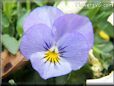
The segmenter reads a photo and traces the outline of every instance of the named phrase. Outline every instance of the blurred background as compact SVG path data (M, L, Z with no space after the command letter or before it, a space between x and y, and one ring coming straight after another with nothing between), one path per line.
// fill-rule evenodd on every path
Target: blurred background
M114 25L113 21L114 9L113 5L114 5L113 0L0 0L0 25L1 31L0 29L1 35L1 63L0 71L1 71L2 84L14 85L21 84L42 84L46 85L65 84L86 84L86 80L91 79L95 79L100 78L106 76L111 73L114 69ZM53 78L46 80L41 79L37 72L32 69L30 62L25 59L21 54L19 51L19 46L21 38L23 34L22 24L27 15L34 9L37 7L46 6L44 5L52 6L56 7L60 9L65 13L67 14L72 13L81 15L88 16L91 21L93 25L94 31L94 45L93 49L90 50L89 55L89 59L87 64L79 70L78 71L74 71L71 73L67 75L58 77L57 78Z

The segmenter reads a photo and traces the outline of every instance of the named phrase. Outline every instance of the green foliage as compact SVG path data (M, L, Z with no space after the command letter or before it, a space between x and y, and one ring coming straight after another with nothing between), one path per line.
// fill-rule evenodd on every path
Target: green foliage
M91 69L90 70L90 66L91 65L87 64L85 66L80 69L76 71L73 71L71 74L71 75L67 81L66 84L73 85L82 85L86 84L86 79L92 78L93 75Z
M110 16L113 11L111 6L105 7L104 8L103 4L110 4L109 1L110 0L88 0L85 7L79 12L80 15L84 15L89 17L89 18L92 22L94 30L94 36L95 40L94 41L93 54L94 54L96 58L98 58L102 65L104 70L106 70L106 73L104 73L105 76L105 74L109 73L110 67L111 66L113 65L114 57L114 34L114 26L107 22L107 18ZM15 55L19 49L19 45L23 34L23 24L24 20L31 10L37 7L43 6L46 5L57 5L62 0L25 0L25 2L18 1L14 0L2 0L3 4L2 13L2 43L3 49L6 49L11 53ZM27 64L27 66L26 66L20 70L19 70L12 74L7 78L8 80L11 79L15 81L15 84L19 83L23 83L41 85L39 84L48 85L67 85L65 84L73 85L77 84L78 85L82 84L84 85L87 78L93 78L93 75L89 65L87 63L84 67L77 71L74 71L70 74L69 74L55 78L52 78L47 80L43 80L39 75L37 72L35 72L31 66L31 64ZM103 32L107 33L110 38L109 42L105 40L100 37L99 32L101 31L105 31ZM95 5L87 7L87 4L90 4ZM97 4L99 4L99 6L95 6ZM9 83L12 84L11 80ZM0 11L0 16L1 14L1 10ZM6 80L7 82L5 83L8 83L8 81ZM0 8L1 9L1 6Z
M24 20L28 14L29 13L26 13L18 19L16 29L19 36L21 37L23 33L23 27L22 27Z
M88 0L88 2L86 4L85 8L82 9L79 14L84 15L89 17L89 18L92 22L94 30L94 39L95 37L93 50L95 57L97 57L99 59L102 64L104 68L104 69L108 70L109 67L112 63L114 59L114 52L113 54L114 48L114 41L113 43L114 37L114 26L113 26L108 22L107 21L108 17L112 14L113 10L113 8L110 3L110 1L106 0L108 1L104 0ZM105 40L100 37L99 32L102 31L103 31L109 36L110 40L108 41ZM88 6L87 8L87 5L91 5L93 6Z
M71 73L70 74L58 77L55 79L57 86L58 84L61 85L65 85L67 81L70 77Z
M26 84L33 85L69 85L67 84L72 85L81 85L85 84L86 79L92 78L93 74L92 76L92 72L88 64L87 64L82 68L77 71L73 71L72 73L62 76L60 76L56 78L52 78L45 80L43 80L35 70L34 71L30 63L27 64L27 65L20 70L17 71L10 75L10 78L14 80L17 85L19 84L23 84L28 85Z
M114 32L113 34L114 30L114 26L113 26L109 23L106 21L102 22L100 22L96 25L97 31L101 31L102 30L108 34L111 38L114 38Z
M86 83L86 79L92 78L93 75L91 69L90 70L90 66L91 65L87 64L85 66L80 69L76 71L74 71L69 74L62 76L56 78L56 84L59 85L84 85Z
M3 28L8 28L9 26L9 22L8 18L4 15L2 17L2 24Z
M19 43L15 38L8 35L9 34L5 34L3 35L2 36L2 42L6 49L8 49L8 51L15 55L17 52L19 47Z
M16 6L15 2L16 4L16 0L8 1L9 0L4 0L3 3L3 11L6 16L10 19L12 15L12 13L14 9Z
M20 70L17 71L13 73L10 77L11 78L15 81L15 84L16 82L18 86L18 84L31 85L46 85L47 84L47 80L43 80L35 70L34 71L30 63L30 62ZM23 72L23 70L24 70L24 71Z
M105 70L106 69L107 70L110 65L114 63L113 62L114 58L113 57L114 53L111 52L114 50L113 45L111 42L107 42L107 43L96 45L95 45L93 49L94 51L94 55L99 59L102 64Z

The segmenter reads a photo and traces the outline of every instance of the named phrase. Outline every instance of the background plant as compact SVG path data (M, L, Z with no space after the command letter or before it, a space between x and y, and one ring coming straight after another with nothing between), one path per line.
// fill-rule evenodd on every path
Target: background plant
M101 65L101 70L96 72L98 72L98 75L95 75L95 69L91 69L93 68L93 64L91 64L91 59L84 67L77 71L75 71L70 74L63 76L46 80L46 81L41 79L37 73L33 70L30 63L29 63L24 67L20 70L19 70L14 73L13 73L3 80L3 82L10 83L10 84L12 83L8 82L10 79L14 80L14 83L25 83L44 84L84 84L87 78L97 78L109 74L113 69L114 63L113 65L114 57L114 34L113 35L114 30L114 26L113 26L108 22L107 21L108 17L112 14L113 10L113 9L112 5L110 5L110 1L98 0L87 0L89 1L85 4L95 4L100 3L100 6L94 7L89 7L89 8L85 6L78 14L88 16L92 22L94 29L94 35L95 39L94 43L93 52L94 57L98 60L96 63L98 66L98 61ZM2 18L0 18L2 27L1 30L2 35L1 33L2 40L1 38L2 46L2 50L3 52L6 48L11 54L15 55L19 50L19 46L21 38L23 34L23 32L22 25L23 21L29 13L32 10L37 7L48 5L54 6L56 3L56 5L60 3L60 0L17 0L1 0L2 5L2 7L0 3L0 15L2 15ZM104 4L109 4L107 7L104 7ZM107 37L103 35L108 35L107 36ZM102 34L102 33L103 32L105 34Z

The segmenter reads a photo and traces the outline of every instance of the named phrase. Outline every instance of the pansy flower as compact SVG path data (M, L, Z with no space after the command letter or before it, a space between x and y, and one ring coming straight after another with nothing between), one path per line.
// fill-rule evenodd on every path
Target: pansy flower
M23 26L24 32L20 46L20 50L23 55L31 62L32 66L40 75L43 79L47 79L50 78L64 75L70 73L71 71L80 69L87 61L88 59L88 53L91 48L92 48L93 44L93 30L92 25L90 21L87 17L74 14L65 14L58 9L54 7L48 6L42 6L44 7L39 7L33 10L28 16L25 20Z

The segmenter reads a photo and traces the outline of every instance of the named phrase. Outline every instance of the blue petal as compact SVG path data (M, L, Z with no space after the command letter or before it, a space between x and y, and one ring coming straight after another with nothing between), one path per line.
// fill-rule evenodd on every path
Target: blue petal
M41 24L37 25L32 26L24 35L23 35L20 46L20 50L24 56L28 59L29 59L31 54L36 52L45 51L49 49L53 44L54 41L53 38L54 37L51 30L48 26Z
M43 79L46 79L59 76L64 75L70 72L71 72L72 68L71 70L71 65L67 62L69 61L64 60L66 59L60 58L60 62L55 64L53 63L48 62L48 60L45 64L45 58L44 60L45 52L36 52L38 53L33 53L31 56L30 60L32 64L32 66L40 75Z
M82 34L76 32L74 33L68 33L63 36L58 42L57 45L59 48L59 52L61 57L68 61L70 63L73 70L76 70L82 67L87 61L88 57L89 47L87 42L85 38Z
M25 32L32 26L36 24L45 24L49 27L52 28L53 23L56 19L62 15L64 14L58 9L54 7L48 6L42 6L44 7L39 7L33 10L25 20L23 26L24 32Z
M87 40L89 47L90 48L92 48L94 40L94 37L92 25L90 21L87 17L74 14L67 14L65 15L64 15L58 18L54 23L53 27L55 30L57 37L56 35L56 40L60 40L58 39L60 38L67 33L76 32L74 31L81 33L84 37L85 35L85 39Z

